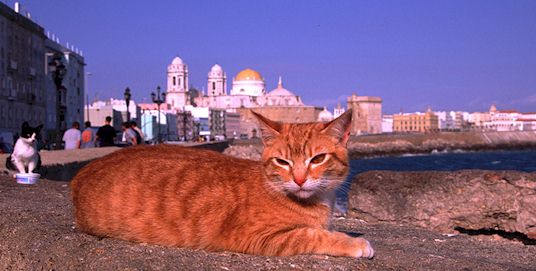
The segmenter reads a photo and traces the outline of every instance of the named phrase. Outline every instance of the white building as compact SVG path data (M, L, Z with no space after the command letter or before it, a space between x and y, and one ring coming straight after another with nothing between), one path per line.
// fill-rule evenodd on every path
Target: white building
M210 130L210 121L209 123L210 109L207 107L192 107L190 106L185 109L191 112L195 122L196 122L197 128L197 134L207 140L209 140L211 135Z
M324 107L323 111L320 112L318 117L318 121L321 122L328 122L334 119L333 115L332 113L328 111L326 107Z
M127 121L127 109L125 100L119 99L110 98L109 100L105 101L95 101L89 105L89 110L96 109L101 109L109 105L112 109L121 113L121 119L116 121L124 122ZM134 100L130 100L128 110L130 114L130 119L137 121L139 120L140 111L139 107ZM98 124L102 123L105 119L96 119L90 115L89 117L87 114L88 106L86 105L84 110L85 112L85 119L90 121L94 124Z
M490 112L491 121L484 125L494 130L499 131L513 131L522 130L521 123L516 121L518 119L522 116L518 111L514 110L494 110Z
M393 131L393 115L383 115L382 118L382 133L392 133Z
M341 107L340 102L334 110L333 117L336 118L337 118L345 112L345 108L343 107Z
M146 140L157 140L160 134L160 139L164 141L173 141L178 140L177 115L177 111L173 109L167 104L164 103L160 105L160 110L158 110L158 105L150 103L142 103L138 105L141 111L141 120L138 126L142 127L143 133L147 132L146 136Z
M499 131L536 131L536 113L522 113L515 110L498 110L494 104L490 108L489 112L477 112L470 114L469 120L473 127L480 130Z
M464 124L468 121L469 115L470 114L466 112L456 111L438 111L434 112L438 117L439 125L439 129L442 130L460 130L464 128Z

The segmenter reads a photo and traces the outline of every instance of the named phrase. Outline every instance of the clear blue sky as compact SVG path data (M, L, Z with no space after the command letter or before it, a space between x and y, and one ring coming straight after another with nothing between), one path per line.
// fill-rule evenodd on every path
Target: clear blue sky
M191 84L198 88L205 87L207 74L212 64L219 63L227 73L230 87L232 78L241 70L248 67L259 71L265 79L268 91L276 87L278 76L283 76L284 86L302 97L306 104L332 107L353 93L383 97L384 113L423 111L429 106L436 110L485 111L493 102L501 109L517 109L524 112L536 111L536 0L494 1L308 1L145 1L107 0L78 1L66 0L22 0L23 10L31 12L33 19L49 31L60 37L61 43L69 42L83 50L88 70L93 73L89 83L90 100L98 92L100 98L121 97L126 86L131 87L135 100L150 99L149 93L158 85L166 86L166 67L176 55L180 56L189 66ZM12 6L14 0L0 0Z

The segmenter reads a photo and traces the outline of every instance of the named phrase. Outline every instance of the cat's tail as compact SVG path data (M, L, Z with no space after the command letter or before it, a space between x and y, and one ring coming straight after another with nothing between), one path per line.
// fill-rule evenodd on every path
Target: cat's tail
M5 165L8 170L17 170L16 166L13 164L11 155L10 155L6 158L6 162Z
M9 155L6 159L5 165L6 169L3 172L3 174L8 175L13 175L15 171L16 173L17 171L16 167L13 163L11 159L11 155Z

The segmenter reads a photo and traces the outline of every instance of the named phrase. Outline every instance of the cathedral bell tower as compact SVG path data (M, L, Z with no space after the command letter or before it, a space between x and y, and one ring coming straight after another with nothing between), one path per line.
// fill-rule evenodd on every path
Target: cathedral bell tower
M189 103L187 96L188 86L189 86L188 77L188 69L187 65L183 62L181 58L175 57L170 65L168 65L167 74L167 88L166 103L170 105L174 109L180 109Z
M226 89L227 89L226 79L227 79L226 75L223 70L221 66L217 64L215 64L211 69L208 74L207 88L207 92L208 96L218 96L227 95Z

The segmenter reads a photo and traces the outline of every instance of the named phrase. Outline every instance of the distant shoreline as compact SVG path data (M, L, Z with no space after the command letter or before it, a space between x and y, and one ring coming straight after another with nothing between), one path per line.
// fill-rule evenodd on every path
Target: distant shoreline
M349 154L352 159L356 159L366 157L387 156L391 156L407 154L425 154L435 152L451 152L456 150L467 151L489 151L512 150L536 149L536 131L526 132L441 132L421 134L390 134L372 135L353 137L348 145Z
M348 151L351 159L370 158L374 157L397 156L407 154L429 154L435 152L453 152L457 150L464 151L491 151L536 149L536 131L519 131L517 132L441 132L418 134L384 134L374 135L352 136L348 144ZM239 140L230 141L230 147L223 152L231 155L255 160L259 160L263 148L261 140L257 139Z
M417 155L420 154L424 155L438 153L472 152L502 151L525 150L536 150L536 143L528 144L509 144L487 145L476 145L457 148L452 148L448 146L436 148L424 148L416 146L412 148L391 150L378 150L368 151L349 149L349 155L351 159L374 158L378 157L397 156L413 154Z

